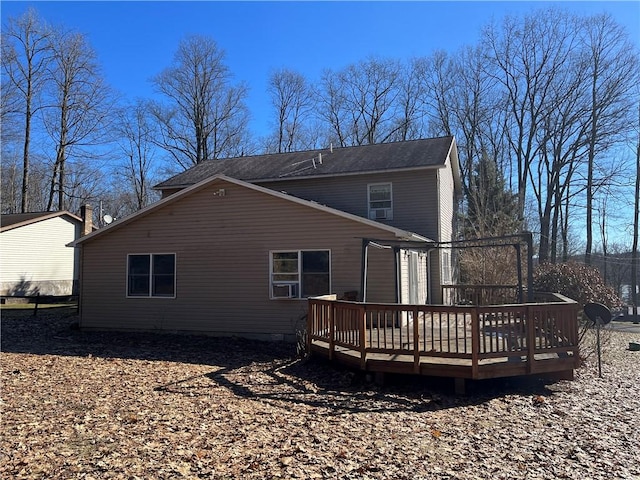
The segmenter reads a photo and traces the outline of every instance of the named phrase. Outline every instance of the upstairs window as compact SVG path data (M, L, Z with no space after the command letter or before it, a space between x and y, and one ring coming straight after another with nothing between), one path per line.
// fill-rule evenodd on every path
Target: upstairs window
M162 297L175 298L175 254L132 254L127 256L127 296L132 297Z
M271 299L284 298L304 298L328 294L330 293L330 252L326 250L310 251L285 251L271 252L270 266L271 270L270 289L270 295Z
M392 183L380 183L378 184L368 184L368 200L369 218L373 220L391 220L393 217L392 192Z

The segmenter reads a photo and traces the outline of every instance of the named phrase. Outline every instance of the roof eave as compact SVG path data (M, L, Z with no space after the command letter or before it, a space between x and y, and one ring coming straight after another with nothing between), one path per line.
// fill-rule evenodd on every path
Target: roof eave
M2 227L0 227L0 233L36 223L53 218L67 216L74 220L81 223L82 219L68 211L60 211L52 212L49 214L27 220Z

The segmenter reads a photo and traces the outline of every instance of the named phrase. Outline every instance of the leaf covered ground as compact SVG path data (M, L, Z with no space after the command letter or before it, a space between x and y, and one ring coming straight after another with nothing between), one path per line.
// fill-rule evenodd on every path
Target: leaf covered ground
M633 334L613 332L604 352L603 378L598 377L596 365L590 359L571 382L544 383L530 379L475 382L466 396L454 396L451 382L413 377L393 378L382 387L369 382L364 376L316 359L299 359L289 345L226 338L130 333L90 333L72 328L76 317L48 312L34 317L2 314L0 479L270 479L621 479L640 479L640 352L628 351L628 342L639 340Z

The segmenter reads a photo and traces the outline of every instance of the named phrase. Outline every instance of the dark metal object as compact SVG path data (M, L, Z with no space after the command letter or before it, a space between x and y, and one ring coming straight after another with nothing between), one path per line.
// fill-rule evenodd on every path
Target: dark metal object
M589 319L596 324L600 323L603 325L610 323L612 319L612 314L608 307L602 304L598 303L589 303L584 306L584 312Z
M598 365L599 377L602 378L601 357L600 326L611 322L612 316L611 311L605 305L598 303L589 303L584 306L584 314L596 325L597 341Z

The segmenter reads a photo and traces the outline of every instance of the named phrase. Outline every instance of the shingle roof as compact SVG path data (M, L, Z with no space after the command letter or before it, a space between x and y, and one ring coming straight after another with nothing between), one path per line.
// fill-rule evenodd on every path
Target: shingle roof
M3 231L8 230L59 216L67 216L79 222L83 222L81 218L74 215L67 211L59 211L53 212L47 211L45 212L37 212L14 214L4 214L0 215L0 229Z
M248 182L271 181L289 178L300 178L377 172L443 166L452 146L453 136L361 146L313 150L298 152L260 155L205 161L155 186L156 189L184 187L191 185L217 174L221 174Z

